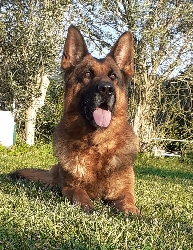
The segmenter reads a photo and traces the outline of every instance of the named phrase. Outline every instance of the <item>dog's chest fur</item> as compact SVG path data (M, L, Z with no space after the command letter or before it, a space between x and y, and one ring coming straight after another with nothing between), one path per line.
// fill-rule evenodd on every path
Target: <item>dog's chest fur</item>
M134 162L129 152L133 150L132 146L136 152L137 150L136 136L126 122L124 128L122 125L122 129L116 129L116 127L111 126L106 129L97 130L96 132L92 132L76 140L64 132L58 126L58 133L55 133L57 144L54 146L55 150L55 154L59 161L64 171L66 171L74 176L75 178L89 183L94 181L98 181L111 175L112 172L117 172L130 165ZM114 137L110 136L113 130ZM125 137L129 138L125 143ZM129 165L124 165L126 161Z

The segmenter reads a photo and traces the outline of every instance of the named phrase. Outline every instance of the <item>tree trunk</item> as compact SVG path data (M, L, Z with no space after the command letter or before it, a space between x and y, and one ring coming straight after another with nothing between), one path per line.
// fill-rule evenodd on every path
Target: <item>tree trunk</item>
M27 108L26 113L25 129L26 139L26 143L29 145L33 145L35 140L35 131L36 117L37 111L33 105L31 105L31 106Z
M141 112L141 108L140 103L137 108L136 113L134 119L133 126L134 132L137 134L135 135L139 135L140 129L140 124Z
M38 76L37 79L40 85L40 96L36 98L34 97L31 104L27 109L26 112L25 131L26 139L26 143L29 145L33 145L35 141L35 128L36 122L37 112L44 104L44 102L47 90L50 82L47 75L45 73L44 75Z
M154 133L153 128L154 130L153 118L156 107L156 101L154 98L155 86L154 79L149 80L148 77L148 73L145 68L146 68L146 62L144 62L144 72L142 80L143 84L143 91L141 91L140 96L140 100L137 107L133 123L134 130L137 135L139 136L140 140L140 146L142 151L145 148L150 146L152 137Z
M133 124L134 130L134 132L139 136L140 140L140 147L149 146L149 145L151 141L153 131L153 127L151 117L151 107L148 105L140 104L142 105L138 105L134 120L134 126Z

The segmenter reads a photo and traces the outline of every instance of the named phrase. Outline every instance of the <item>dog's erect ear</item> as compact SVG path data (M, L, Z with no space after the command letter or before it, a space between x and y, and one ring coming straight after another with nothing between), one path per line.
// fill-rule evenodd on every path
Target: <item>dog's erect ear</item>
M68 30L68 32L64 47L63 55L62 58L61 67L65 70L69 69L71 67L76 65L82 58L88 54L88 50L85 42L83 37L79 31L75 26L71 25Z
M127 31L128 32L123 33L112 48L108 56L111 56L116 62L121 70L125 72L128 77L130 77L133 75L134 71L134 62L133 53L134 55L133 38L131 32Z

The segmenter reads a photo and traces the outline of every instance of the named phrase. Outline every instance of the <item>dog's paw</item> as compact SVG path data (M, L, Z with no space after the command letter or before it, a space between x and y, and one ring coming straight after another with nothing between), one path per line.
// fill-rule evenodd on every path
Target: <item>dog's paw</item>
M113 202L113 206L119 211L124 213L125 215L130 214L135 215L137 216L141 214L141 212L135 205L133 197L132 199L128 199L127 197L127 199L124 197L120 197Z
M94 208L94 207L91 201L88 203L80 203L82 204L79 203L82 209L85 213L91 214L93 212Z
M125 211L122 211L126 214L124 215L131 214L137 216L141 215L141 211L134 205L130 205L126 206L123 210Z
M80 188L76 188L73 193L72 202L73 204L77 204L81 206L81 207L86 213L90 213L94 208L93 204L85 190L84 190Z

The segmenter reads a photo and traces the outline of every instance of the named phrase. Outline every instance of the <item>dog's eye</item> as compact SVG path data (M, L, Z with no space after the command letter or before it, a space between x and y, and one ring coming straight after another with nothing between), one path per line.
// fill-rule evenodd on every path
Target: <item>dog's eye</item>
M115 80L117 77L115 73L111 73L109 76L109 77L111 80Z
M85 72L85 76L84 74L85 78L90 78L91 77L91 73L92 72L89 71Z

